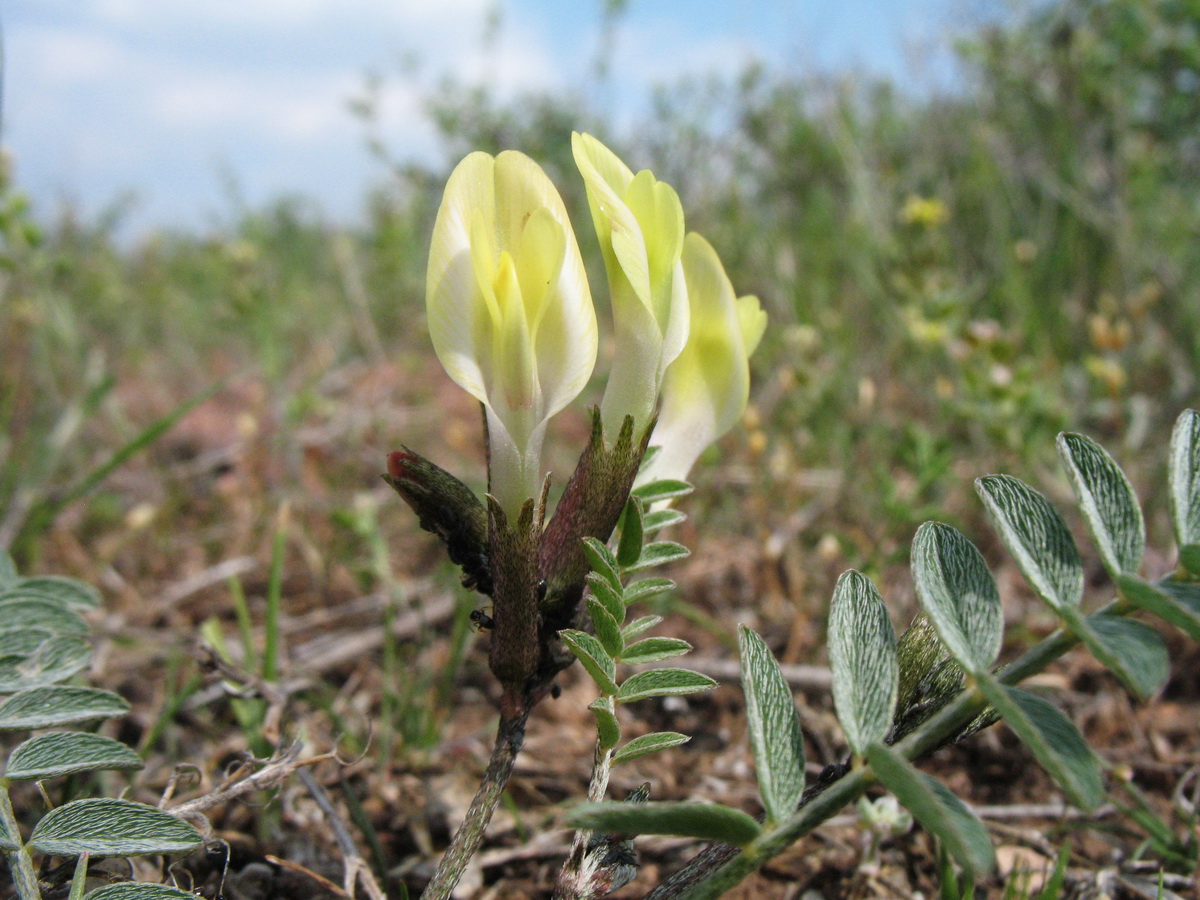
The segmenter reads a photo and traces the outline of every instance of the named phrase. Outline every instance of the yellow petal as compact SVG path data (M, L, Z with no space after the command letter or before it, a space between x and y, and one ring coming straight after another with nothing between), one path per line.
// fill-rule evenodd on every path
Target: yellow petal
M662 448L640 479L685 478L701 452L736 423L745 408L749 391L748 347L758 342L766 322L755 298L738 299L714 249L699 234L689 233L684 242L682 260L690 309L690 331L685 349L666 371L659 420L651 442Z
M752 294L738 298L737 303L737 308L744 349L747 357L752 356L761 341L767 325L767 315L758 298Z

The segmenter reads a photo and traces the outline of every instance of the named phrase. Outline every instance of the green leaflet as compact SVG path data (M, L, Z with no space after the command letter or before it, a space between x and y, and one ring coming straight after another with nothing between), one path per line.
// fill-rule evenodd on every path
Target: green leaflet
M86 635L89 630L87 624L78 613L56 600L30 596L17 596L0 602L0 622L7 623L24 628L42 628L56 633Z
M624 648L624 640L621 633L621 626L611 613L601 602L594 598L588 598L586 605L595 629L595 633L606 653L614 659L620 659Z
M897 697L899 668L896 637L882 599L872 582L863 574L851 569L841 576L834 591L829 619L828 649L833 679L833 698L838 717L852 752L861 757L869 744L883 740L891 726Z
M622 589L621 579L619 574L617 561L606 545L597 539L588 537L583 540L583 550L593 571L609 583L612 588L619 593Z
M632 491L633 495L641 499L645 506L649 507L658 502L688 495L693 492L693 487L688 482L676 480L661 480L639 486Z
M636 581L631 584L625 589L624 600L626 607L674 589L677 585L671 579L651 577Z
M1200 557L1200 414L1195 410L1186 410L1178 418L1172 431L1169 454L1169 491L1171 502L1172 520L1177 542L1182 551L1185 547L1197 548L1196 552L1187 555ZM1200 558L1184 562L1193 574L1200 574Z
M695 802L661 802L629 803L618 801L580 804L567 814L567 822L574 827L599 831L632 834L667 834L728 843L742 847L749 845L761 832L763 826L740 810L718 804Z
M144 804L106 798L73 801L50 811L35 827L27 844L35 849L52 856L74 856L85 853L95 856L127 856L182 852L194 849L203 843L203 837L194 827L169 813Z
M691 740L690 736L677 732L653 732L632 739L619 749L614 755L612 761L614 765L640 758L654 752L683 744Z
M1055 610L1078 606L1082 597L1083 571L1080 556L1068 529L1061 516L1043 495L1014 477L1006 475L992 475L976 480L976 487L1006 546L1031 586Z
M33 737L16 747L9 756L4 772L6 778L13 781L42 780L86 771L105 770L134 770L143 767L142 759L128 746L112 739L94 734L78 732L52 732Z
M894 750L881 744L874 744L867 750L867 759L879 780L925 828L939 838L960 867L972 877L978 877L987 873L994 865L994 852L985 828L976 816L958 798L939 782L916 769Z
M1120 575L1116 580L1121 596L1135 606L1153 614L1182 630L1195 640L1200 641L1200 584L1165 579L1153 585L1134 575Z
M651 637L627 645L621 656L621 662L630 665L634 665L660 661L684 655L693 649L691 644L681 639L665 637Z
M596 682L602 693L609 696L617 694L618 689L615 680L615 664L598 639L585 632L567 629L559 632L559 636L567 645Z
M63 726L97 719L121 716L129 711L129 704L120 696L110 692L91 688L56 685L36 688L15 694L0 704L0 732Z
M86 894L85 900L195 900L196 895L182 891L169 885L131 882L124 882L119 884L105 885Z
M973 672L986 672L998 656L1003 634L1003 615L998 592L981 554L961 532L942 523L926 522L918 531L912 547L912 572L917 593L924 609L950 654L967 670Z
M593 701L588 707L592 712L596 720L599 744L603 750L609 750L613 748L619 743L621 736L621 727L611 707L612 702L610 697L601 697Z
M674 542L666 541L658 541L645 544L641 549L641 554L634 563L625 567L626 572L631 573L685 559L690 555L690 550L682 545Z
M81 609L93 609L99 607L101 600L99 591L90 585L74 579L58 576L40 576L28 578L15 578L7 583L0 577L0 583L4 588L0 593L0 601L18 596L24 596L55 601L70 608Z
M627 643L663 621L662 616L654 615L646 615L638 618L631 622L622 629L622 634L623 638Z
M761 637L745 627L739 627L739 634L742 680L750 740L754 755L759 791L769 820L779 822L794 813L803 792L805 783L805 764L803 737L791 690L780 670L778 663Z
M1142 514L1132 487L1124 473L1103 447L1083 434L1066 433L1058 435L1058 448L1088 526L1107 570L1114 579L1122 574L1136 574L1145 551L1145 532Z
M631 676L622 683L616 697L618 703L626 703L657 696L684 695L712 689L717 683L710 677L690 670L677 668L661 668L638 673Z
M586 577L586 582L590 595L601 603L613 618L619 622L623 622L626 614L625 604L621 592L613 588L605 578L595 572L590 572Z
M985 673L978 677L978 684L988 701L1006 723L1021 739L1055 781L1063 788L1071 802L1085 811L1091 811L1101 804L1104 794L1103 780L1095 756L1077 729L1057 708L1037 695L1002 683L992 675Z
M56 634L43 641L32 651L26 654L0 657L0 695L64 681L87 666L91 657L91 646L85 637L73 634Z
M1165 646L1157 633L1145 623L1123 617L1098 613L1078 621L1069 621L1071 628L1089 648L1095 657L1107 667L1131 690L1140 697L1147 698L1156 693L1166 682L1169 672L1169 662Z
M621 531L615 558L621 567L626 568L634 565L641 555L644 536L644 503L637 495L630 495L621 518Z

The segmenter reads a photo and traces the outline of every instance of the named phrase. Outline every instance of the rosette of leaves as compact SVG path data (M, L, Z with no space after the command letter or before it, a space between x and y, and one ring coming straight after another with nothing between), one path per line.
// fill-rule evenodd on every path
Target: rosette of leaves
M0 842L20 900L37 900L41 895L33 861L35 855L78 858L70 896L83 897L88 857L122 857L192 851L204 840L191 824L155 807L125 800L100 797L73 800L49 810L25 836L14 808L9 788L23 782L43 783L64 777L103 770L135 771L144 765L135 751L120 742L95 733L68 729L127 714L129 704L115 693L69 682L90 663L92 650L87 623L81 613L99 606L99 593L84 583L61 577L20 577L10 557L0 551L0 734L27 735L5 756L0 774ZM96 900L186 897L193 896L168 885L124 883L105 886L85 895Z

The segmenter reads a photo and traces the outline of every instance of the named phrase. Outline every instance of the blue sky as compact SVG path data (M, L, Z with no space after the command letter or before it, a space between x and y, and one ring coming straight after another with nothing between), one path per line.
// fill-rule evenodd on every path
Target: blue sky
M600 39L601 0L76 0L15 0L3 8L5 55L3 143L14 158L17 180L44 216L67 200L92 215L128 191L135 198L128 224L138 230L160 225L206 228L230 214L229 181L251 205L286 192L312 197L333 217L348 218L359 208L366 186L385 174L365 150L363 127L347 110L371 70L383 75L380 129L393 158L433 159L439 148L422 112L421 94L450 72L462 81L487 81L505 96L532 89L586 85ZM653 85L711 72L735 74L751 59L798 72L861 69L907 81L944 76L947 36L970 19L964 0L736 0L729 2L631 0L616 33L607 108L618 115L635 111ZM490 49L481 38L490 12L499 9L500 28ZM402 60L415 61L415 75L402 75Z

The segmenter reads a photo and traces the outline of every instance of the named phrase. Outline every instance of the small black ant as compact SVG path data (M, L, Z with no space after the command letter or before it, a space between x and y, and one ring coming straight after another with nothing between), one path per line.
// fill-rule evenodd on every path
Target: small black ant
M493 618L481 608L472 610L469 616L470 620L477 631L489 631L493 629L495 624Z

